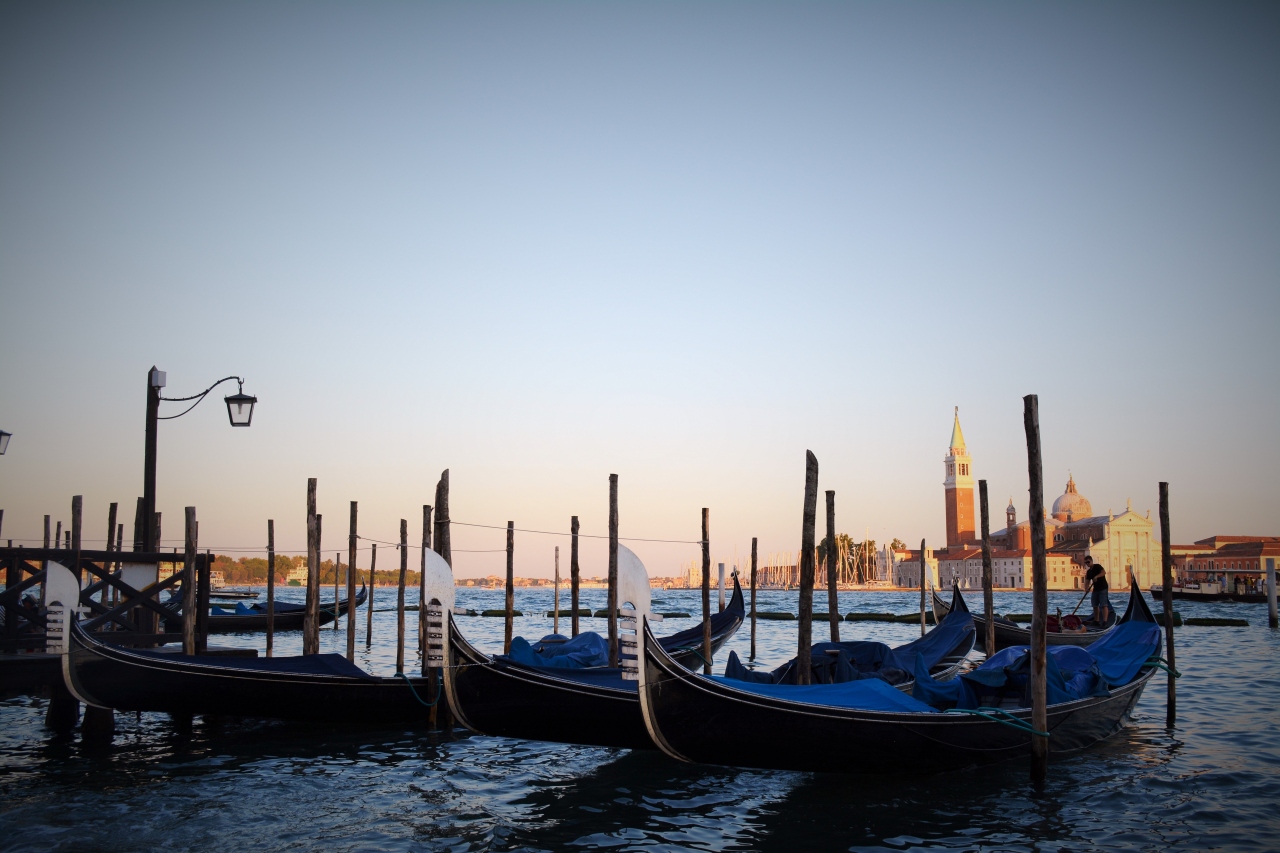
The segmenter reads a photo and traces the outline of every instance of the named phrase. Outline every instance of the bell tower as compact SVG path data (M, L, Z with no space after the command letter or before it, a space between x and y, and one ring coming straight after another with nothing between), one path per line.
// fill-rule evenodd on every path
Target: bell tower
M957 405L948 455L944 459L945 480L944 484L947 530L947 549L962 547L965 543L977 540L974 516L974 481L971 469L971 458L968 454L958 417Z

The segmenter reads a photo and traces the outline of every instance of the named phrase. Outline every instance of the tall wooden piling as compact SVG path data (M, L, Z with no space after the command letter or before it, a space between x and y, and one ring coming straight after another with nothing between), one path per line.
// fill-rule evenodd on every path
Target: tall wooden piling
M109 514L107 544L105 549L109 552L113 551L113 542L115 535L117 524L118 503L112 502L109 506ZM110 584L104 583L100 596L100 603L105 606L108 602L109 590L112 588ZM108 560L103 566L104 572L108 575L112 574L111 562Z
M140 552L145 550L146 523L145 498L139 497L136 502L133 536L133 551ZM46 548L47 546L48 538L46 534Z
M316 510L316 478L309 478L307 489L307 562L308 566L303 638L303 655L317 654L319 650L319 636L318 632L319 606L318 598L320 553L319 548L318 521Z
M553 633L559 635L559 630L560 603L559 594L560 583L559 560L559 547L555 545L554 552L554 577L553 584L554 588L553 599Z
M198 532L196 514L196 507L185 507L185 559L182 582L183 602L183 653L187 655L196 655L197 585L195 566L198 542Z
M338 611L339 591L339 585L341 570L340 552L336 552L334 564L334 609L333 630L337 631L339 627Z
M702 552L701 590L702 596L702 623L703 635L702 652L704 667L704 674L708 675L712 674L711 660L712 656L712 648L710 614L710 560L709 537L709 508L702 508L701 544Z
M990 523L988 501L987 480L979 480L980 512L982 542L984 614L985 622L984 649L988 656L995 654L995 639L993 593L993 570L989 534Z
M355 604L358 549L358 503L350 500L348 554L347 591L348 604L347 615L346 657L349 661L354 663L357 616Z
M751 621L750 653L749 660L754 661L756 656L757 584L757 568L758 564L757 543L757 538L753 536L752 540L750 580L751 607L750 611Z
M609 667L616 667L620 666L618 639L618 498L618 474L609 474L609 534L607 612L609 652Z
M580 605L579 596L580 588L579 545L579 520L577 516L571 516L571 550L570 563L571 585L571 636L576 637L579 632L579 609Z
M401 519L400 526L400 566L398 580L397 619L397 640L396 673L403 674L404 669L405 635L405 593L407 569L407 519Z
M51 516L47 515L44 515L44 525L43 548L47 550L50 548L51 530Z
M509 654L513 636L514 600L514 522L509 520L507 525L506 548L505 603L504 636L504 654Z
M450 518L449 511L449 470L445 469L442 473L437 485L435 500L435 551L452 567Z
M116 550L117 556L115 571L118 574L122 572L123 564L123 559L121 555L123 544L123 539L124 523L118 523L117 528ZM113 587L112 594L112 607L117 606L119 602L119 589Z
M369 573L369 581L367 603L366 648L371 648L374 607L374 593L376 586L376 560L377 544L373 543L371 547L371 563Z
M56 532L54 538L54 548L61 548L66 547L63 545L62 528L62 521L60 520L56 522Z
M1047 586L1046 552L1042 471L1042 458L1038 417L1038 396L1033 394L1024 397L1024 427L1026 436L1030 490L1029 522L1031 533L1033 602L1030 637L1032 726L1036 731L1047 732L1046 657ZM1032 735L1032 782L1037 789L1043 788L1047 775L1048 749L1047 738Z
M1265 559L1266 573L1266 590L1268 605L1268 624L1271 629L1280 629L1280 615L1277 608L1277 591L1275 558L1270 557Z
M207 548L204 563L197 563L197 609L196 632L196 653L201 655L207 652L209 620L211 606L211 573L213 560L211 552Z
M1160 482L1158 487L1159 493L1159 518L1161 526L1162 580L1162 594L1165 616L1166 660L1169 671L1167 677L1166 727L1173 728L1176 721L1176 694L1174 634L1174 608L1172 595L1173 577L1173 559L1171 553L1171 532L1169 512L1168 482ZM1135 579L1131 578L1130 583L1136 583Z
M839 624L841 620L838 602L838 580L835 515L835 492L828 489L825 493L826 501L826 525L827 529L824 559L826 565L830 634L831 642L840 642Z
M926 601L926 577L928 570L928 565L926 555L926 540L922 538L920 548L920 569L919 592L919 605L920 625L921 635L924 636L927 632Z
M268 555L267 588L267 616L266 639L266 657L272 657L273 653L274 632L275 578L276 571L275 566L274 521L269 518L268 523L268 540L267 551Z
M423 505L423 513L419 593L418 626L419 650L421 657L421 669L423 677L428 674L427 657L426 584L426 553L431 547L431 519L432 509L431 505Z
M806 467L804 500L802 520L802 539L799 571L800 575L798 642L796 662L796 684L806 685L811 683L812 670L811 663L813 592L815 577L815 531L819 468L817 459L811 451L806 451Z

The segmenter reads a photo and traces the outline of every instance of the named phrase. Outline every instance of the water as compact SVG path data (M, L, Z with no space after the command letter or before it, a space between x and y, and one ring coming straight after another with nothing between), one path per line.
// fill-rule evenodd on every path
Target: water
M924 777L876 777L752 771L681 764L656 754L470 736L448 741L413 731L363 729L355 719L329 727L257 721L197 722L189 735L178 731L164 714L117 715L117 735L110 747L90 748L42 729L44 700L23 697L0 702L0 850L408 850L505 851L585 849L824 851L829 850L1273 850L1280 845L1280 681L1272 665L1280 652L1280 636L1266 628L1265 605L1177 603L1182 615L1246 617L1250 628L1182 628L1178 633L1179 725L1165 731L1163 674L1153 680L1129 728L1087 754L1052 762L1047 792L1031 796L1025 762ZM374 652L364 652L364 612L360 612L359 663L380 674L394 671L395 613L376 613ZM758 657L766 664L779 664L794 653L795 621L758 623ZM842 593L841 611L910 612L919 602L915 593ZM902 643L920 635L912 624L841 623L842 637ZM462 618L463 631L483 649L501 648L502 619ZM698 612L699 592L654 590L657 610ZM459 589L458 604L479 610L502 607L502 591ZM517 590L516 605L529 614L550 609L551 592ZM763 592L759 609L796 611L796 593ZM529 638L549 633L551 620L538 615L519 618L515 630ZM1029 612L1029 594L997 593L997 611ZM301 637L296 632L276 638L279 653L297 653ZM321 631L325 649L344 650L344 632ZM1069 612L1079 596L1051 593L1050 606ZM728 645L746 657L750 637L746 625ZM603 608L604 590L583 590L584 607ZM219 644L260 645L261 636L218 637ZM375 607L394 607L395 591L379 588ZM694 620L670 620L664 632L691 626ZM300 600L301 589L282 590L285 600ZM601 628L604 620L584 620L584 628ZM826 637L826 625L816 624L815 638Z

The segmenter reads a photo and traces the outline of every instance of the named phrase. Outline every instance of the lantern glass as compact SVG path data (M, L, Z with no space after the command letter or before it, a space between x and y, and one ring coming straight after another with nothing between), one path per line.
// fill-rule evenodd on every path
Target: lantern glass
M11 437L11 433L0 430L0 456L6 453L9 441Z
M244 394L241 392L224 398L227 405L230 423L234 427L248 427L251 423L254 407L257 401L256 397Z

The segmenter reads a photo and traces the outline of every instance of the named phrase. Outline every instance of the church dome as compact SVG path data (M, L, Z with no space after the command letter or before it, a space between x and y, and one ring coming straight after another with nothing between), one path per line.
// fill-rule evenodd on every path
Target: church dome
M1059 521L1076 521L1093 516L1090 502L1083 496L1078 493L1073 478L1069 478L1064 494L1055 500L1052 509L1052 516Z

